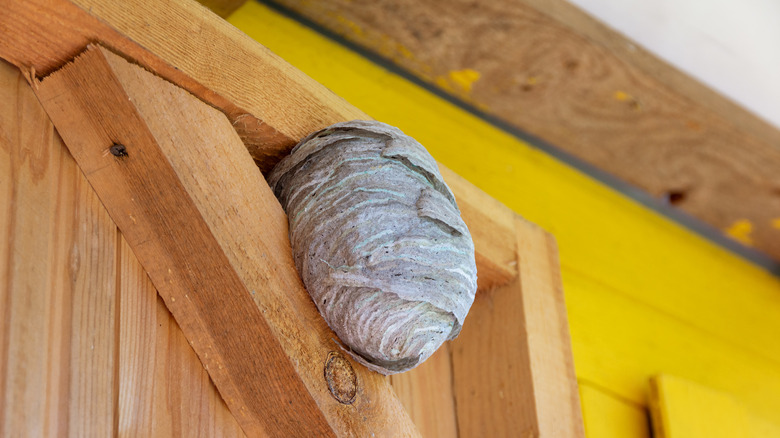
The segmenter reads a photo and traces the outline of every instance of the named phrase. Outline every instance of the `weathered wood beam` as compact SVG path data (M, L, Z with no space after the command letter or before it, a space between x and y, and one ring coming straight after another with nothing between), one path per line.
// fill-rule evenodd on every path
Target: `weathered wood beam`
M220 113L179 88L100 48L92 48L36 85L37 94L72 153L146 271L192 345L242 428L249 436L342 436L357 434L415 435L414 427L384 378L357 365L352 366L357 377L357 399L349 406L338 402L330 393L323 372L330 351L340 351L333 334L319 316L295 272L286 231L286 217L228 120Z
M778 231L780 179L780 131L701 83L655 57L635 43L591 17L565 0L503 0L478 5L469 0L452 1L340 0L325 2L294 0L272 0L355 43L386 58L421 79L513 127L536 136L582 160L601 169L694 216L743 243L780 260L780 235Z

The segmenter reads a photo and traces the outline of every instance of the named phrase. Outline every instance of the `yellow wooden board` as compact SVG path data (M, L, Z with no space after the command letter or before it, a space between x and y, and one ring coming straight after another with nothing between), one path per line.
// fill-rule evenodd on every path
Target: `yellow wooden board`
M674 317L657 311L630 297L609 289L589 279L570 274L563 282L566 291L575 367L578 377L633 403L643 405L647 404L650 377L660 373L668 373L696 381L718 390L734 394L748 409L770 421L777 421L780 410L780 368L773 361L752 354L737 345L724 342Z
M395 125L421 141L436 158L520 214L553 233L558 240L578 377L640 405L646 404L649 377L664 371L705 382L710 386L731 392L764 419L780 418L780 312L780 281L770 274L564 164L309 29L254 2L248 2L229 19L236 26L373 117ZM590 402L582 401L586 412Z
M651 380L651 392L650 405L652 413L654 436L658 438L731 438L735 437L758 438L767 438L780 436L780 429L756 418L737 400L730 394L712 389L692 381L669 375L658 375Z

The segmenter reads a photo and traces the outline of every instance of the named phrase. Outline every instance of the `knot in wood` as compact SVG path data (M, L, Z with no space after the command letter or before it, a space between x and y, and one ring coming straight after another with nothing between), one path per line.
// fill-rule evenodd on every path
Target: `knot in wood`
M331 395L338 401L343 404L352 404L355 400L357 393L357 376L348 360L342 355L335 351L331 351L328 355L325 365L324 374Z

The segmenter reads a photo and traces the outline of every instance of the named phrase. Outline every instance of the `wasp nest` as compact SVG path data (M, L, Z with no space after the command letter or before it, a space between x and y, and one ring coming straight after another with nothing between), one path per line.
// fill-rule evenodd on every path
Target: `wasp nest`
M476 271L473 242L451 192L444 182L435 161L423 146L394 127L374 121L352 121L334 125L305 137L270 173L268 181L288 215L291 242L296 267L321 314L358 361L380 373L391 374L411 369L429 357L445 341L457 336L474 298L476 289Z

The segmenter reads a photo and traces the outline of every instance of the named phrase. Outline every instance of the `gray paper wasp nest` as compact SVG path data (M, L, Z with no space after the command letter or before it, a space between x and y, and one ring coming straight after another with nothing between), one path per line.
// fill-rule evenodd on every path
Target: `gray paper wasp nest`
M391 374L411 369L426 359L445 341L457 336L474 298L476 289L476 271L473 242L450 190L445 184L434 160L423 146L394 127L374 121L352 121L334 125L305 137L271 172L268 181L288 215L292 249L297 269L321 314L358 361L380 373Z

